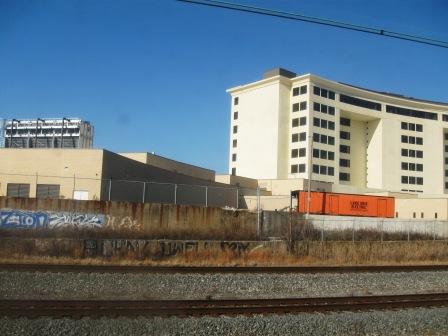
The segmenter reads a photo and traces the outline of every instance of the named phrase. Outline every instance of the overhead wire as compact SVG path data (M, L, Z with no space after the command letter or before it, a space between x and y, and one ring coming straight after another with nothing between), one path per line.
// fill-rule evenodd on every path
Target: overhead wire
M207 6L257 14L276 17L293 20L307 22L361 32L399 39L444 48L448 48L448 41L439 40L413 35L390 31L388 30L375 28L337 21L294 13L286 12L264 8L222 1L210 0L176 0L181 2Z

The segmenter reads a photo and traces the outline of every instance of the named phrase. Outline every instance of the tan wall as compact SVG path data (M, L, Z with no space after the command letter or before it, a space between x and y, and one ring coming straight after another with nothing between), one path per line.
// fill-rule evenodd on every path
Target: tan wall
M260 196L260 209L266 211L289 211L290 204L290 200L289 196ZM257 211L257 196L244 196L247 208L250 211ZM293 208L297 207L297 199L293 198Z
M156 167L181 174L211 181L214 181L215 177L215 172L211 170L181 162L177 161L153 154L144 152L146 153L118 153L118 154L137 161Z
M89 192L89 199L100 198L101 181L93 179L101 179L103 150L85 149L15 149L4 148L0 150L0 196L6 195L7 191L7 183L25 183L30 184L30 197L36 197L36 184L60 184L60 197L67 198L73 198L73 190L84 190Z
M243 188L256 189L258 185L258 181L255 179L248 178L240 176L234 175L223 174L219 175L215 175L215 181L221 183L233 185L237 185L241 188Z
M396 199L395 202L396 212L398 212L398 218L405 219L410 219L414 218L414 212L415 214L415 218L420 219L422 218L422 212L423 214L423 219L435 219L435 213L437 213L437 219L442 220L448 220L448 199L437 199Z

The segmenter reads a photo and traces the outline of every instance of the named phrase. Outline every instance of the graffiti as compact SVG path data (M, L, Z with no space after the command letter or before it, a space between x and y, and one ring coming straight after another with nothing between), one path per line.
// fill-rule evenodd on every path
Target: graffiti
M105 221L104 215L98 214L89 214L66 212L48 212L34 211L12 210L0 210L0 227L7 229L28 229L47 228L51 229L68 228L99 228L103 226Z
M98 214L91 214L75 213L64 212L60 213L49 213L48 227L51 229L68 228L99 228L103 226L104 222L104 215Z
M245 242L233 241L222 241L220 244L221 250L226 251L230 251L238 253L246 252L248 248L250 243L249 242L243 243Z
M0 227L7 229L27 229L46 228L48 224L48 214L43 212L36 212L16 210L0 210Z
M199 242L195 241L161 241L159 242L160 254L162 256L172 256L190 251L198 251L199 246Z
M140 229L140 227L136 220L129 216L121 217L117 217L109 215L106 215L106 220L105 222L107 227L113 229Z

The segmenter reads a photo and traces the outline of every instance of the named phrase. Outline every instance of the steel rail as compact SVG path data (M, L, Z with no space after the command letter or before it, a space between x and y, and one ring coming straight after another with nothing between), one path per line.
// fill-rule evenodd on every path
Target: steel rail
M372 296L296 298L272 299L213 300L30 300L0 300L0 316L38 318L43 316L58 318L64 317L79 318L85 317L124 316L132 317L141 316L176 316L229 315L272 314L308 312L348 311L398 309L422 307L435 307L448 306L448 293L433 293L429 294Z
M91 273L355 273L406 272L437 271L448 271L448 265L382 265L334 266L252 266L222 266L151 266L129 265L69 265L47 264L0 264L0 271L19 272L70 272L74 273L78 272Z

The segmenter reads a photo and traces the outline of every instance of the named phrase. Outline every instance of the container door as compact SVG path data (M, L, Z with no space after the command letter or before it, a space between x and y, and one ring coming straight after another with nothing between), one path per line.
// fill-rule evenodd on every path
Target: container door
M336 215L340 214L339 213L339 196L337 195L329 195L329 214Z
M379 199L378 202L378 217L387 217L387 200L385 199Z

